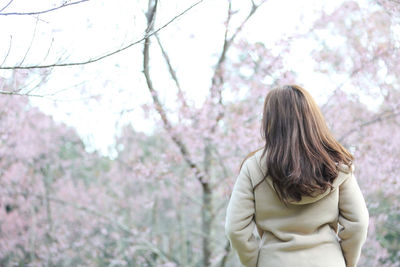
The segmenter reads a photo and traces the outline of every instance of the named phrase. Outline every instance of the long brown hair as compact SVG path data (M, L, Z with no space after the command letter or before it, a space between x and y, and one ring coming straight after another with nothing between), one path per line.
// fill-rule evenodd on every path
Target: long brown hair
M338 168L340 164L346 165L350 168L354 157L333 137L329 130L318 106L310 94L304 89L297 85L287 85L270 90L264 101L263 115L261 129L261 135L265 143L261 158L266 154L266 162L267 172L261 182L270 175L273 185L281 200L286 204L291 200L300 201L303 196L314 196L319 193L325 192L328 188L332 188L332 183L338 175ZM244 159L242 163L256 152L261 149L252 152Z

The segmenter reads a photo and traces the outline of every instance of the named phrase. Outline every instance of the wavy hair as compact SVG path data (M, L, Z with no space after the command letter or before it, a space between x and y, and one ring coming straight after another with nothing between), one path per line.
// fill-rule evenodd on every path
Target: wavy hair
M267 170L263 180L254 187L256 187L270 175L275 190L282 201L286 204L290 201L300 201L303 196L313 196L325 192L328 188L332 189L332 183L338 175L340 163L346 165L350 168L354 158L332 135L318 106L310 94L304 89L297 85L287 85L275 88L268 92L264 102L263 115L261 129L261 135L265 141L264 147L250 153L242 162L241 167L245 160L259 150L263 149L262 158L266 153L265 162Z

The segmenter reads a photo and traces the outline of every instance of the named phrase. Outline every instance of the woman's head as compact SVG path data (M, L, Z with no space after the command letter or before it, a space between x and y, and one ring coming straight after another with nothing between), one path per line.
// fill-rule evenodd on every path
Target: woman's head
M284 202L291 200L300 200L302 195L311 196L319 192L323 192L332 186L331 184L338 174L338 164L342 163L350 167L353 157L344 147L337 142L330 132L318 106L309 93L298 85L287 85L270 90L265 98L261 130L261 134L266 143L262 155L267 154L266 161L269 176L271 176L275 188Z
M267 141L274 142L284 138L287 142L289 137L292 142L295 141L292 137L296 136L303 141L307 138L314 143L314 139L323 138L331 138L331 135L326 125L325 121L319 108L309 93L304 89L297 85L287 85L280 87L278 87L269 91L265 99L264 104L261 136Z

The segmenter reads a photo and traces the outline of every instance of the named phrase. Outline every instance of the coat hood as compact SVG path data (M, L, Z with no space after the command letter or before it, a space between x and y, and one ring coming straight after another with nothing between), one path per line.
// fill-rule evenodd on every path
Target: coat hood
M300 201L292 200L289 201L290 204L298 205L309 204L317 201L323 198L331 192L337 189L351 174L354 170L353 164L351 169L346 165L340 163L339 168L338 177L336 177L332 184L333 188L331 189L329 188L324 192L314 196L302 196L302 199ZM261 149L255 153L254 157L260 170L263 175L259 179L260 182L267 171L265 160L265 155L261 159L262 149ZM265 180L271 187L275 191L272 180L269 175Z

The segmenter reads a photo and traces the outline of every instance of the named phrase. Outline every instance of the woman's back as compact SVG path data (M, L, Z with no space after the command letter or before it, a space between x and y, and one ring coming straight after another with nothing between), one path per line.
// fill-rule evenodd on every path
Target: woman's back
M260 164L261 150L245 161L235 184L227 211L226 226L226 233L240 257L242 262L245 266L275 267L280 266L313 267L336 267L355 266L366 238L368 222L368 211L352 170L346 170L345 165L333 184L333 189L314 197L305 197L301 201L285 204L279 199L270 179L266 179L257 186L253 192L253 187L261 181L266 170L264 165ZM260 245L253 235L255 226L262 237ZM338 222L344 227L337 236ZM343 240L339 243L338 236Z
M335 157L343 157L344 161L351 159L351 155L327 134L323 138L319 137L310 142L304 137L302 147L296 143L301 138L290 140L292 131L296 131L292 124L289 132L281 122L271 126L266 123L264 127L270 141L264 149L252 153L244 161L234 186L227 210L225 230L233 248L237 251L242 264L248 267L254 266L267 267L285 266L308 267L349 267L356 266L363 245L366 239L368 223L368 211L363 197L354 175L354 167L342 163L334 165ZM283 145L278 142L274 145L274 131L278 124L281 131L288 131L286 141L298 148L298 158L292 158L290 147L280 149ZM305 148L318 147L318 139L329 139L322 149L332 144L333 149L327 149L320 153L328 155L326 159L313 158L304 153ZM261 235L260 243L253 234L256 228ZM276 118L269 118L268 121L279 121L281 114L275 113ZM290 122L287 113L284 119ZM328 157L333 150L332 159ZM278 99L282 105L282 99ZM294 168L297 164L299 169Z

